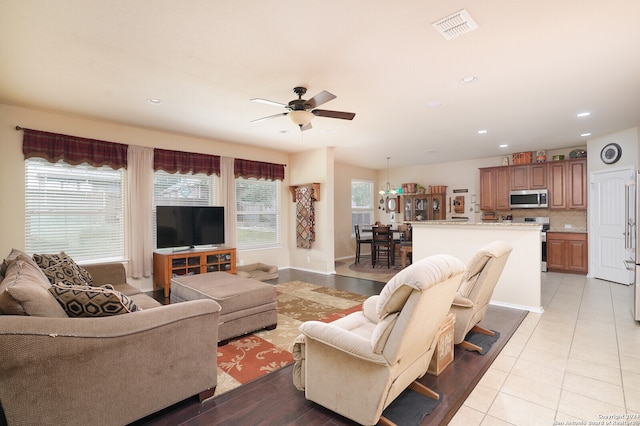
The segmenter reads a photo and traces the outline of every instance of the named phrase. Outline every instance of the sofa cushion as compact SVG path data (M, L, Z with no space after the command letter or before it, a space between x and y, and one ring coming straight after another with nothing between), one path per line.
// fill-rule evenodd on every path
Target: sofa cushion
M80 266L76 264L74 260L62 251L60 254L34 254L33 258L36 263L43 271L51 283L63 282L75 285L93 285L93 280L90 273Z
M371 337L371 343L373 352L377 354L381 354L399 315L399 313L395 312L397 313L390 314L376 324L376 326Z
M68 316L48 291L50 284L40 269L30 257L22 252L12 253L9 258L5 259L6 270L5 277L0 284L0 311L5 314L14 315L23 315L64 318Z
M11 263L17 259L17 256L21 254L28 257L29 256L25 253L15 248L11 250L10 254L6 257L0 265L0 275L1 275L3 279L5 275L8 267L10 263Z
M49 289L63 308L69 317L102 317L123 314L140 310L138 306L125 295L113 289L113 286L107 284L99 287L83 286L77 286L61 283L57 283L52 285Z
M146 310L152 308L158 307L163 305L153 298L141 292L136 294L126 296L138 307L138 310Z

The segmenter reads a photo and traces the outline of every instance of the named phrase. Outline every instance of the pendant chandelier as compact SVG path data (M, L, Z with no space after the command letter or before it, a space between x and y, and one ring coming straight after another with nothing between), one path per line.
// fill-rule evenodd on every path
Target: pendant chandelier
M395 187L390 183L389 172L389 163L390 157L386 157L387 161L387 177L386 188L381 188L379 192L380 195L383 196L387 195L388 196L393 196L397 195L397 191Z

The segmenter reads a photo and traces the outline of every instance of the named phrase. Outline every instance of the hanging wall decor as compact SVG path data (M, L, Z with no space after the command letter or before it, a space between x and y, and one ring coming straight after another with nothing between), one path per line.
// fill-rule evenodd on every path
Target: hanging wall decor
M316 199L315 188L320 186L317 184L307 184L303 185L299 185L295 187L296 217L296 241L297 247L304 248L311 248L313 241L315 241L315 225L314 202Z

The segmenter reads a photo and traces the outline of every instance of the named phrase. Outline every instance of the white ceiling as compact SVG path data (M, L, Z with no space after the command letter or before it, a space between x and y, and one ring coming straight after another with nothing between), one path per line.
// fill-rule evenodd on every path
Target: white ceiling
M260 1L170 0L1 0L0 5L0 102L56 111L209 138L296 152L333 145L337 161L378 169L385 169L387 155L394 167L509 154L521 151L583 146L586 140L640 125L640 0L408 0L393 3L386 0L321 1L265 0ZM316 116L312 129L301 133L285 116L255 124L249 121L282 112L278 107L250 102L255 97L286 103L294 98L293 86L308 86L307 99L324 89L338 96L320 108L357 113L353 122ZM432 23L464 8L480 27L448 41L434 30ZM462 85L461 78L474 75L476 83ZM592 116L578 119L577 112L590 111ZM160 98L161 104L151 105L147 98ZM442 104L438 109L427 106L434 100Z

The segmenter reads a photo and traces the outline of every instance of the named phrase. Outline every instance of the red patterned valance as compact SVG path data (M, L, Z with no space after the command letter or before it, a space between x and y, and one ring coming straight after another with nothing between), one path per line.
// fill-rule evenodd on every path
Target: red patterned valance
M249 160L235 159L234 162L234 171L235 177L264 179L267 180L284 180L284 165L278 164L254 161Z
M61 160L73 165L84 163L97 167L107 165L116 170L127 166L127 155L128 145L47 132L28 129L22 129L24 133L23 138L23 150L24 158L40 157L54 163Z
M204 173L208 175L216 174L220 175L220 156L159 149L154 149L154 171L161 170L171 173L187 173L191 172L195 174L200 173Z

